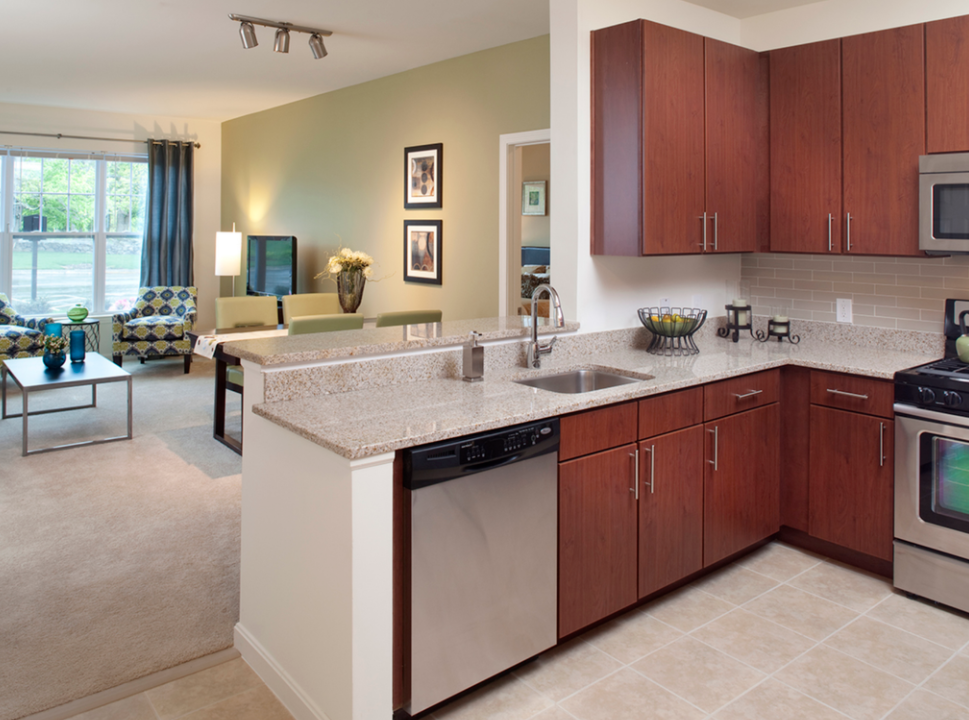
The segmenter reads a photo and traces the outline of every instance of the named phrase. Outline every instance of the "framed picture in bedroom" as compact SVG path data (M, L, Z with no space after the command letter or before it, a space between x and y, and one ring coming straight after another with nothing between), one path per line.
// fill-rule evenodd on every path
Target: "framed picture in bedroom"
M522 208L522 215L537 215L542 216L546 214L546 197L547 181L525 181L523 185Z
M443 187L443 143L438 143L405 148L405 172L404 205L405 209L441 209L443 205L442 191Z
M442 220L404 220L404 281L409 282L442 285Z

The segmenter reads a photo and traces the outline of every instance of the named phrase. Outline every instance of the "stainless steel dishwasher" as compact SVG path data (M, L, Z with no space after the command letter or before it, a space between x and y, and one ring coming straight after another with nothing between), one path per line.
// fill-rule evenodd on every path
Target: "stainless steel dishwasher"
M557 463L559 439L559 419L551 419L409 449L404 456L404 482L411 492L411 700L407 711L414 715L557 644Z

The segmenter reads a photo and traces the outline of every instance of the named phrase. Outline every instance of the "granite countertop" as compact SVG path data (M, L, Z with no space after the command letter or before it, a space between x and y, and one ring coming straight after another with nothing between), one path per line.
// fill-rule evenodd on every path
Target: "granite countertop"
M440 440L536 420L787 365L891 379L896 371L934 360L940 355L820 342L798 345L742 340L736 344L724 341L705 344L699 355L676 357L656 356L635 348L587 356L580 365L565 357L557 364L554 351L541 370L518 368L486 372L484 383L466 383L459 379L437 379L254 406L254 412L346 458L355 459ZM560 394L520 385L512 380L560 372L577 367L599 366L650 378L639 382L582 394Z
M352 330L291 336L281 335L231 342L231 355L265 366L291 364L402 352L434 347L455 346L465 343L471 330L481 333L480 342L527 337L531 331L531 316L508 316L391 327ZM564 328L553 328L546 318L539 318L539 335L577 332L579 323L567 321Z

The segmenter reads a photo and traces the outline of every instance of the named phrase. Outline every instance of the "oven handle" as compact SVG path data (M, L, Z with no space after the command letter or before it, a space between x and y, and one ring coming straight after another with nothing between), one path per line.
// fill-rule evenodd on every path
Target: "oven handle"
M893 407L894 412L898 415L920 418L947 425L966 428L969 424L969 420L963 416L926 409L905 404L895 403Z

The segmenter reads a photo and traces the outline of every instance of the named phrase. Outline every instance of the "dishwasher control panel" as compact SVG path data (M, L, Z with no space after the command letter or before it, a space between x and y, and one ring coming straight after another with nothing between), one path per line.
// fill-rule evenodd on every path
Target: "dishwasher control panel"
M553 433L553 429L547 424L539 427L532 427L508 432L504 432L500 435L470 440L460 446L459 451L459 463L464 464L486 461L506 456L534 446Z

